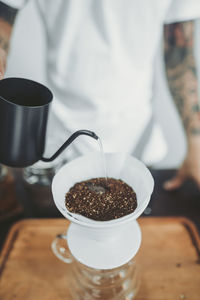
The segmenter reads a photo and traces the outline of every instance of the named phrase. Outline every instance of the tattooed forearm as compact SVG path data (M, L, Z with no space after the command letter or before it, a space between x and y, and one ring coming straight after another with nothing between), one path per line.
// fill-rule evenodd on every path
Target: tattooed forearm
M5 39L5 38L0 35L0 47L5 50L6 54L8 52L9 48L9 41Z
M9 24L5 21L0 18L0 48L4 50L7 54L9 49L9 44L12 28L10 24Z
M200 106L198 100L198 86L196 65L194 55L194 21L189 21L187 22L177 23L164 26L164 39L165 43L164 45L166 72L170 90L171 92L178 110L188 137L195 135L200 135Z
M7 54L9 49L9 44L12 28L17 12L17 10L4 4L0 1L0 48L4 50Z
M11 7L5 4L0 1L0 18L12 25L13 25L17 12L17 9Z

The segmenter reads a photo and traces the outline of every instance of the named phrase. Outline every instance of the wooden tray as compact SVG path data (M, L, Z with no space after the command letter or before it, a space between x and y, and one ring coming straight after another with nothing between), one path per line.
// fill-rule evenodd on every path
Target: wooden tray
M173 300L177 299L200 300L200 240L195 226L188 220L184 218L141 218L139 222L141 226L143 234L143 239L141 248L137 256L137 261L141 268L142 278L140 290L136 299L141 300ZM71 300L67 288L68 269L68 265L58 260L52 253L50 246L53 239L57 234L65 232L69 222L63 219L38 219L33 220L24 220L14 225L9 234L0 258L0 299L3 300L41 300Z

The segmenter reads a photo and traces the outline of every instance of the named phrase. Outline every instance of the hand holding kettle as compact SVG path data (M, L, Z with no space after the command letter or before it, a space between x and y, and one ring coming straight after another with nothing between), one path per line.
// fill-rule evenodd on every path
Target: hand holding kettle
M6 66L7 57L9 49L10 39L13 27L13 24L17 13L17 9L9 7L4 5L6 4L0 3L0 80L4 78L4 77Z
M0 47L0 80L3 79L5 71L6 65L7 54L5 50L4 49Z

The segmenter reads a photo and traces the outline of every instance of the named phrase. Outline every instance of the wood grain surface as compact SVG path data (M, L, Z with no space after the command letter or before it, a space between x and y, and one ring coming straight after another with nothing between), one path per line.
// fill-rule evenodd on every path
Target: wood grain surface
M137 262L141 270L141 283L140 290L136 298L138 300L173 300L177 299L200 300L200 240L195 226L187 219L178 217L168 218L149 217L139 219L143 235L142 245L137 255ZM0 300L61 300L59 299L71 300L67 286L67 282L69 274L69 266L56 258L51 250L51 242L57 234L65 232L69 224L65 219L34 219L20 221L13 226L8 236L0 257Z

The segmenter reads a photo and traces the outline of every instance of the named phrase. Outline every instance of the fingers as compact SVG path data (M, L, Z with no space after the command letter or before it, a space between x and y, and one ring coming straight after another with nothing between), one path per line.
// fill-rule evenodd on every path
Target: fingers
M6 55L4 50L0 48L0 80L4 78L5 69L6 63Z
M4 77L4 74L0 69L0 79L1 81Z
M2 61L0 61L0 80L4 78L5 69L4 68Z
M197 178L197 176L193 178L200 190L200 182L199 173Z
M183 173L179 171L174 178L171 179L167 181L163 184L163 188L168 191L171 191L177 189L183 184L186 179L186 175Z

